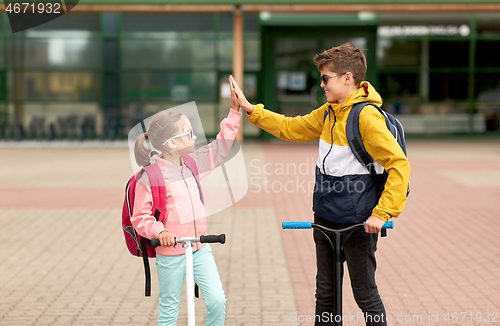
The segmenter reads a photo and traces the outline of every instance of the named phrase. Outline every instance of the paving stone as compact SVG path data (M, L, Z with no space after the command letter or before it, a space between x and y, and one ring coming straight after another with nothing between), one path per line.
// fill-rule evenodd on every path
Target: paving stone
M124 147L104 148L76 146L33 148L24 145L19 147L0 146L0 222L4 229L0 236L0 325L113 325L157 325L158 286L154 261L151 267L153 276L152 297L145 299L142 260L127 253L119 225L124 185L132 172L128 150ZM388 314L403 321L395 324L414 325L441 325L447 312L500 313L500 219L500 187L497 179L500 172L500 141L408 141L408 150L412 167L411 190L404 213L395 220L396 228L389 231L389 237L379 240L377 280ZM311 191L318 144L250 143L243 146L249 189L247 195L232 207L209 217L209 232L227 234L227 244L212 246L227 299L226 325L300 325L291 316L310 316L314 314L315 266L314 244L311 230L281 230L281 222L289 220L312 220L312 200ZM346 270L343 295L344 315L359 313L352 295ZM196 299L196 324L205 324L204 301ZM182 294L178 325L186 324L185 293ZM449 325L485 325L474 319ZM429 322L429 314L439 314L440 323ZM12 157L31 157L12 164ZM344 323L348 325L365 325L361 321ZM421 320L404 321L420 316Z

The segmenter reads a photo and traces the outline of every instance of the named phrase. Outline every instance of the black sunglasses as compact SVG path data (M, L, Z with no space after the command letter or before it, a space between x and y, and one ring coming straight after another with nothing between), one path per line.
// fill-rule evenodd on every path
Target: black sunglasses
M329 79L337 77L340 77L348 73L344 73L339 75L328 77L330 76L321 75L320 78L324 85L326 85L327 84ZM352 77L355 79L357 78L353 75Z

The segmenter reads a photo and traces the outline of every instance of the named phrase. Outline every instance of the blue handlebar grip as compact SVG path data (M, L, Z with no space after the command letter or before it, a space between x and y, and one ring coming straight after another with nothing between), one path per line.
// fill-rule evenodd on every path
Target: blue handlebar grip
M282 222L282 228L285 229L310 229L312 228L311 223L312 222Z
M389 222L385 222L385 223L382 227L382 229L393 229L393 221L387 221ZM366 222L363 222L363 227L364 227Z
M389 221L385 223L382 228L385 229L393 229L393 221Z

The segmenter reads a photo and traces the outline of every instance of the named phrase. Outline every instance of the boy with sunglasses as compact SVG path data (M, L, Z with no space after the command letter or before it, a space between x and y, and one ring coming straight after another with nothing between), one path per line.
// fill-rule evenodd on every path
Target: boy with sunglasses
M387 325L385 309L379 294L375 279L377 239L383 224L391 218L399 215L404 208L410 172L410 165L404 153L386 125L385 119L376 108L370 105L365 106L359 116L359 129L365 148L375 161L375 169L380 179L386 181L382 195L378 198L368 170L357 161L348 144L346 133L346 122L353 105L362 102L371 102L380 107L383 101L371 84L363 80L367 68L365 55L352 44L346 43L315 55L314 62L321 74L321 85L328 102L307 115L290 118L265 109L263 104L251 105L238 86L232 79L239 106L244 109L250 122L281 139L296 142L319 140L319 155L316 168L316 183L313 196L314 223L336 229L366 221L365 228L353 232L343 245L354 297L365 318L366 326ZM315 325L334 325L334 281L333 254L329 239L315 228L314 235L317 263Z

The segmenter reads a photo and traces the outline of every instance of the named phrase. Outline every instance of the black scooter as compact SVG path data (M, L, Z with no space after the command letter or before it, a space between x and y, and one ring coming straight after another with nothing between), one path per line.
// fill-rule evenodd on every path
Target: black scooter
M342 259L345 241L342 243L341 237L342 233L350 232L345 239L346 240L352 232L360 228L364 228L365 222L353 225L343 229L332 229L310 222L282 222L282 229L309 229L314 228L320 230L329 240L334 252L335 276L335 302L334 306L335 318L335 326L342 326L342 300L343 264L343 259ZM381 232L382 236L386 236L386 229L393 229L393 222L389 221L384 224ZM334 243L331 242L329 237L324 232L330 233L334 235Z

